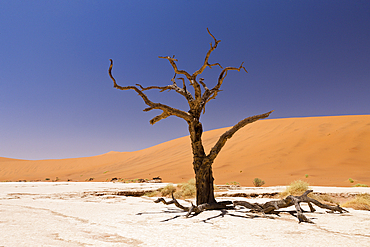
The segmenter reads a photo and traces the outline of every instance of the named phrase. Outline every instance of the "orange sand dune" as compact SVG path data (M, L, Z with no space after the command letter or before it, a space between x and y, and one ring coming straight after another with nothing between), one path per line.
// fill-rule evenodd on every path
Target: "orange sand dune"
M348 179L352 178L355 183L363 183L370 186L370 115L353 116L317 117L262 120L247 126L235 134L233 138L229 140L217 158L214 164L214 175L216 184L224 184L229 182L236 181L245 186L252 186L253 179L257 177L262 179L266 182L265 186L285 185L296 179L306 180L312 185L335 186L352 186ZM4 158L0 158L0 181L37 180L53 179L57 177L62 181L69 179L73 181L84 181L92 177L96 181L105 181L114 177L131 179L136 178L151 178L159 175L166 182L178 183L187 181L194 176L192 168L192 161L189 137L183 137L146 149L134 152L111 152L98 156L82 158L28 161ZM207 152L227 128L204 132L203 141Z

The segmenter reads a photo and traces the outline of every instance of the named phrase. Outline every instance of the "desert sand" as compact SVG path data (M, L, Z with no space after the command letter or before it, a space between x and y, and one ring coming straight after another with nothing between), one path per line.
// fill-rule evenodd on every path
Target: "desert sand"
M317 117L299 118L275 119L262 120L248 125L236 133L226 144L213 165L216 184L223 184L235 181L245 186L252 186L253 179L257 177L262 179L266 182L265 186L286 185L295 180L301 179L307 181L310 185L323 186L351 186L357 183L370 185L370 115L352 116ZM163 181L176 183L185 182L194 177L189 137L183 137L142 150L134 152L113 152L93 157L34 161L4 158L0 158L0 181L39 180L44 181L47 177L54 181L57 177L62 181L84 181L92 177L96 181L110 181L113 177L131 179L161 177ZM203 136L203 142L207 152L214 144L220 135L230 128L224 128L205 132ZM353 179L354 183L349 183L349 178Z
M294 207L285 209L278 216L274 215L267 217L258 214L254 214L243 208L239 208L235 210L213 211L206 211L196 216L189 218L185 218L186 213L172 205L156 204L152 202L157 198L143 197L130 197L110 195L96 196L92 192L113 192L123 190L141 190L157 188L166 184L134 184L94 182L57 182L53 183L39 182L15 183L0 183L0 246L163 246L319 246L368 246L370 239L370 211L364 211L349 209L349 213L339 214L330 214L316 207L317 212L304 214L316 224L302 223L298 225L298 220L288 212L294 212ZM369 191L370 188L355 188L313 187L314 191L346 193ZM282 191L284 187L271 187L267 188L246 188L245 191L255 191L262 193L268 191ZM246 200L250 202L264 202L272 199L251 199L231 197L227 198L218 198L218 200ZM189 206L189 202L179 200L183 204ZM308 210L308 205L302 204L303 209Z

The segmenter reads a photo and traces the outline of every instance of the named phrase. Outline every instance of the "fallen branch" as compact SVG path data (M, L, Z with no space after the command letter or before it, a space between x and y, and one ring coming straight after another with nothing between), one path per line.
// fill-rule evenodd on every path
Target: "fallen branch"
M272 201L267 202L263 204L256 203L252 204L244 201L234 201L234 206L238 205L243 206L256 212L261 212L265 214L276 213L276 211L282 208L286 208L294 205L296 209L298 220L299 218L299 223L303 222L314 223L306 217L303 213L302 209L299 204L303 202L308 203L311 212L314 212L315 210L312 205L313 204L321 208L329 209L330 213L339 212L339 213L348 212L348 211L344 209L339 206L332 206L324 204L316 200L309 197L308 196L309 193L313 192L313 190L308 190L300 196L296 196L288 195L285 199Z
M162 202L167 205L174 204L179 208L187 212L188 212L186 216L187 218L194 213L194 215L200 214L202 212L206 210L213 210L230 209L234 209L234 206L227 206L232 204L234 202L230 201L226 201L214 203L205 203L197 206L192 203L191 202L192 206L190 207L186 207L180 204L175 198L172 193L172 200L168 201L168 202L163 198L159 198L153 202L158 203Z
M196 215L206 210L235 209L235 206L242 206L246 208L251 210L251 212L257 212L265 214L278 214L278 209L286 208L291 206L295 206L299 223L303 222L310 223L314 223L306 217L303 213L303 211L299 204L303 202L308 204L311 212L317 211L313 208L312 204L322 208L330 210L329 213L339 212L340 213L348 212L346 209L342 208L338 205L334 206L327 205L309 197L308 196L309 193L313 192L313 190L308 190L300 196L294 196L290 195L283 199L279 200L270 201L262 204L258 203L250 203L246 201L226 201L209 204L209 203L202 204L197 206L192 204L191 208L183 206L176 200L172 193L172 200L167 202L164 198L159 198L154 202L157 203L162 202L167 205L171 204L175 204L179 208L187 212L186 218L193 214Z

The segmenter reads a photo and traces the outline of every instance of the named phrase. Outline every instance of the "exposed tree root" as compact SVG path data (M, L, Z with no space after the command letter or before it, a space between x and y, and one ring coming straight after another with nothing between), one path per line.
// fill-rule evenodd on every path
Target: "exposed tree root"
M206 210L234 209L235 206L242 206L251 210L251 212L259 212L264 214L276 214L279 212L275 211L282 208L286 208L294 205L296 210L299 223L303 222L310 223L314 223L306 217L303 213L303 211L299 204L303 202L308 204L311 212L317 211L313 208L313 204L321 208L328 209L328 213L340 212L338 213L349 212L338 205L334 206L327 205L309 197L308 196L309 193L313 192L313 190L308 190L300 196L296 196L288 195L285 199L270 201L263 204L257 203L250 203L246 201L226 201L214 203L208 203L202 204L197 206L192 204L192 207L185 207L180 204L172 194L172 200L167 202L162 198L157 199L155 203L163 202L165 205L174 204L179 208L183 210L188 212L186 216L187 217L191 216L192 214L196 215Z
M230 209L234 209L233 202L231 201L226 201L214 203L205 203L197 206L192 203L190 204L193 204L189 207L182 206L174 197L172 193L172 200L166 202L164 198L159 198L153 202L157 203L162 202L167 205L172 204L174 204L179 208L183 210L188 212L186 216L187 217L191 216L193 212L195 216L196 215L206 210L213 210Z

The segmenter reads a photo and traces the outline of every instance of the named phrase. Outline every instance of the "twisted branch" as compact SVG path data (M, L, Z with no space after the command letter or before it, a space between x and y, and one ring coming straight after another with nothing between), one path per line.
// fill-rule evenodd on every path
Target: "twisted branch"
M308 190L300 196L296 196L288 195L285 199L272 201L267 202L263 204L255 203L252 204L245 201L233 201L234 206L238 205L243 206L250 209L254 212L260 212L266 214L277 213L274 211L282 208L286 208L291 206L295 206L299 223L303 222L310 223L314 223L306 217L303 213L303 211L299 204L303 202L308 203L311 212L315 211L311 204L312 203L321 208L329 209L331 213L332 212L336 212L343 213L348 211L343 208L339 206L332 206L324 204L316 200L309 197L308 196L309 193L313 192L313 190Z
M230 70L237 70L239 73L242 68L246 73L248 73L244 66L243 67L244 62L242 62L240 66L238 68L234 67L227 67L223 69L219 76L217 85L210 91L214 90L217 91L218 91L222 84L224 79L227 75L227 72ZM215 97L217 94L214 96Z
M164 57L165 56L159 56L159 58L167 59L169 61L173 68L176 74L182 74L186 76L190 83L193 86L195 95L194 95L197 102L199 104L203 102L201 90L199 83L196 81L196 77L202 73L205 69L207 67L219 66L222 70L224 68L218 63L210 64L208 61L211 54L217 47L218 43L222 40L217 40L211 33L207 27L207 31L209 34L214 40L214 44L210 43L210 48L207 53L203 64L200 69L196 71L191 75L187 72L183 70L179 70L175 62L179 61L173 57L168 56ZM202 83L203 87L205 86Z
M210 65L208 62L210 54L216 49L219 42L221 42L221 40L217 40L211 33L207 27L207 31L209 34L214 40L214 44L213 46L211 42L210 44L210 48L206 55L204 62L201 68L195 72L194 72L193 76L195 76L195 77L200 74L203 73L204 69L208 66L211 67L217 65L218 65L222 68L220 64L217 63L215 64Z
M203 111L203 115L205 112L205 107L207 103L213 99L215 99L219 92L221 92L220 88L222 84L224 79L227 75L227 72L230 70L237 70L239 73L241 69L244 69L247 73L247 71L243 65L244 61L238 68L234 67L228 67L224 68L220 74L218 79L218 83L215 86L215 87L210 90L203 85L205 83L201 82L200 82L203 86L205 88L205 92L203 93L201 103L201 107Z
M257 115L243 119L222 135L221 135L219 139L212 149L207 157L208 158L212 161L216 158L218 154L226 143L228 139L229 139L240 129L249 124L261 119L267 118L273 111L272 111L259 115Z
M175 62L175 61L179 61L177 59L169 57L170 56L163 57L165 56L159 56L159 58L166 59L169 61L173 68L176 74L182 74L186 76L189 81L190 81L192 80L192 76L187 72L183 70L178 70L177 66Z
M202 212L206 210L225 209L232 209L235 207L233 206L227 206L232 204L234 202L230 201L224 201L216 203L205 203L197 206L192 203L190 207L186 207L180 204L176 199L172 192L172 200L171 200L167 202L164 198L159 198L153 202L158 203L162 202L167 205L173 204L177 207L187 212L186 217L187 218L192 215L193 212L194 214L195 215L199 214Z
M121 86L117 84L115 79L112 74L113 62L112 58L111 60L110 58L110 66L108 72L113 82L114 86L114 88L122 90L133 90L137 92L142 98L144 101L149 107L143 110L145 111L149 111L154 109L158 109L163 111L162 113L151 120L150 121L151 124L153 124L172 115L182 118L187 121L191 121L191 117L189 113L171 107L161 103L155 103L149 100L146 94L142 92L150 89L143 88L141 85L137 84L141 89L141 91L138 87L132 86ZM163 90L164 87L157 87ZM152 88L156 88L155 86Z
M299 223L303 222L310 223L314 223L304 215L299 203L308 203L311 212L315 211L311 204L312 203L321 208L329 209L331 213L336 212L343 213L349 211L339 206L332 206L324 204L316 200L309 197L308 196L309 193L313 192L313 190L308 190L300 196L294 196L290 195L283 199L279 200L270 201L262 204L258 203L250 203L246 201L226 201L214 203L205 203L197 206L191 203L191 207L186 207L182 205L176 200L172 193L172 200L166 202L165 198L159 198L153 202L157 203L161 202L167 205L171 204L175 204L179 208L187 212L186 217L188 217L193 213L196 215L206 210L225 209L234 209L235 206L242 206L246 208L251 210L251 212L259 212L264 214L277 214L276 210L289 207L291 206L295 206ZM231 204L233 204L233 206L227 206Z

